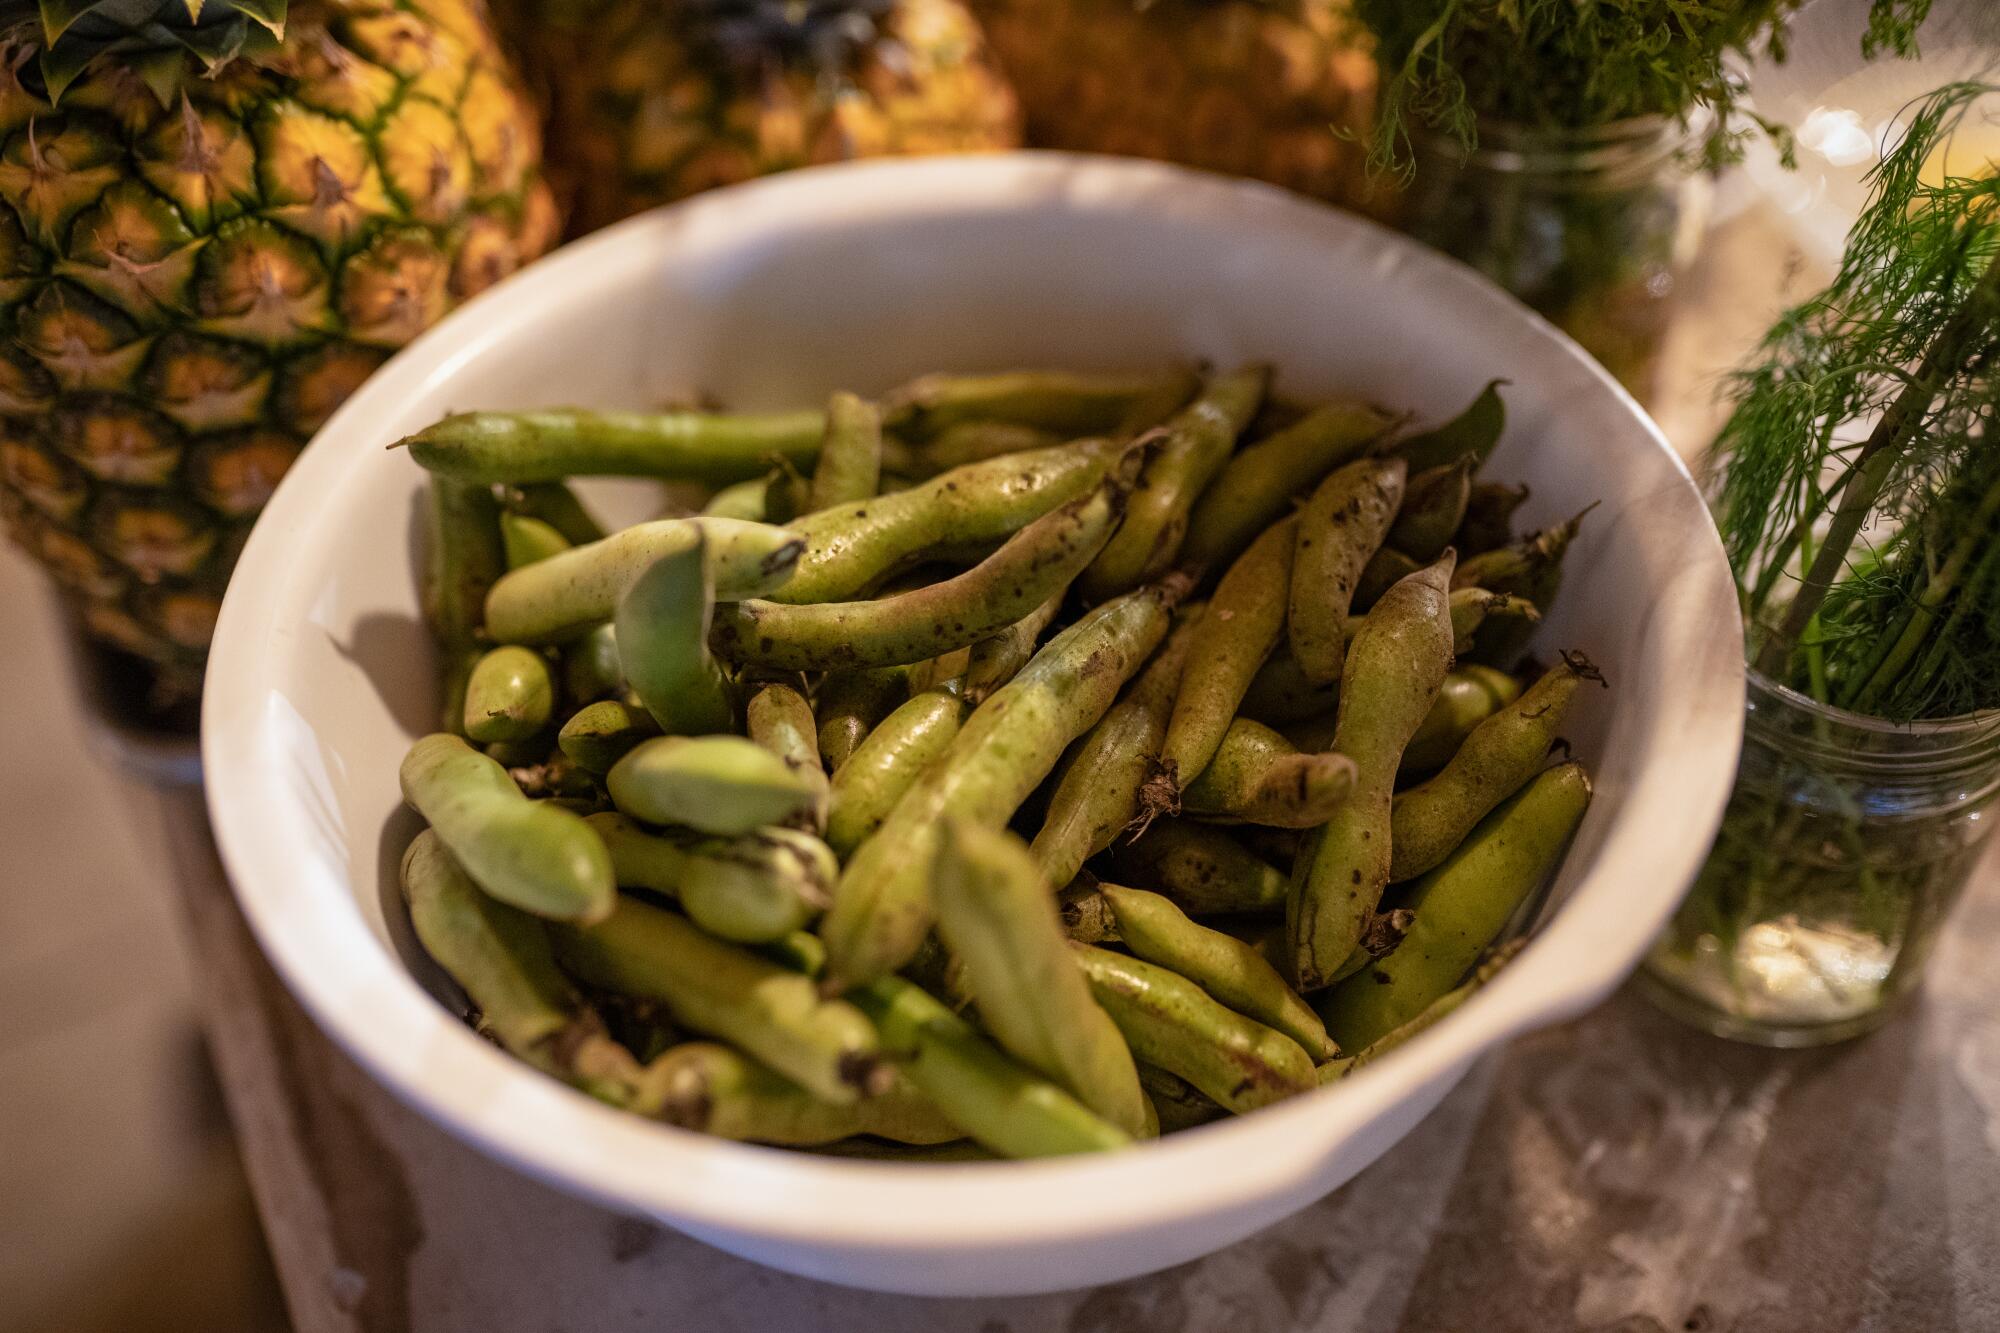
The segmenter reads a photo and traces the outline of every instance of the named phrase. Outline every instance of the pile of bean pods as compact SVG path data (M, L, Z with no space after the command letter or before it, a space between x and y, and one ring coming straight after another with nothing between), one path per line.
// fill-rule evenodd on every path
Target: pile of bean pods
M1516 538L1511 521L1527 490L1479 478L1505 421L1497 382L1457 417L1423 432L1360 400L1305 406L1272 396L1267 366L1200 373L926 376L874 401L837 393L823 410L767 414L561 410L454 415L403 442L432 478L426 608L441 649L445 718L403 761L401 791L430 826L409 846L401 878L416 936L464 992L481 1031L526 1062L615 1106L731 1139L897 1157L1029 1156L1107 1149L1283 1099L1340 1078L1448 1013L1504 959L1591 796L1581 765L1554 761L1566 706L1595 671L1579 654L1515 675L1579 521ZM610 474L698 484L705 507L606 533L565 483Z

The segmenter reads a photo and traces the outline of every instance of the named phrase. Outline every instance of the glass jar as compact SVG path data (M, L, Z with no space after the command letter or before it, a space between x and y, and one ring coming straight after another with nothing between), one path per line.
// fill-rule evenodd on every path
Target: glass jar
M1647 990L1665 1010L1717 1035L1784 1048L1834 1042L1871 1030L1916 985L1937 933L1969 878L2000 810L2000 710L1902 726L1826 706L1750 671L1743 757L1720 830L1690 894L1649 956L1643 974Z
M1707 218L1707 183L1687 169L1691 131L1667 117L1640 117L1575 131L1538 130L1505 123L1480 123L1472 151L1443 136L1421 135L1416 142L1416 173L1404 206L1404 225L1412 235L1481 271L1569 333L1638 397L1650 395L1679 277L1697 247Z

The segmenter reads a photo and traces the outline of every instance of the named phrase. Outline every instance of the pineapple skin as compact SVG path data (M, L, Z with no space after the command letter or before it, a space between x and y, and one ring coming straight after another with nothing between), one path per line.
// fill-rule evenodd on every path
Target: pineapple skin
M540 171L539 124L478 0L307 0L293 5L284 44L272 54L238 58L214 77L192 76L167 107L115 60L100 60L52 107L19 77L34 55L16 44L0 55L0 447L0 523L55 577L91 636L152 663L160 704L193 694L228 575L256 514L311 433L394 351L454 306L550 248L560 225Z
M685 41L658 0L498 0L502 22L543 87L549 109L548 152L575 235L587 232L637 212L712 188L798 167L875 156L985 151L1018 147L1021 133L1018 102L992 62L981 26L960 0L897 0L882 18L879 38L837 79L774 59L757 68L723 63Z
M1265 180L1314 197L1382 213L1392 205L1387 186L1369 180L1364 163L1378 80L1372 58L1356 34L1344 0L1155 0L974 0L1002 68L1012 81L1023 106L1028 142L1038 147L1145 157Z

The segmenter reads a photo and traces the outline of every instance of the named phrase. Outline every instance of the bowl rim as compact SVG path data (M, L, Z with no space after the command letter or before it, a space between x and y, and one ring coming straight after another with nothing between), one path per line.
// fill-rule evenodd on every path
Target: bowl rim
M632 218L561 249L457 310L386 362L324 425L279 485L247 542L221 611L206 679L202 745L210 818L235 897L272 965L325 1033L398 1097L490 1154L564 1190L701 1229L847 1253L947 1254L981 1246L1036 1245L1163 1229L1302 1191L1342 1144L1425 1086L1457 1077L1475 1056L1514 1035L1577 1014L1614 990L1672 911L1708 844L1703 836L1651 867L1664 890L1630 895L1592 915L1560 911L1525 947L1535 964L1510 968L1432 1030L1338 1085L1113 1155L1025 1162L917 1164L826 1157L714 1139L614 1110L531 1069L485 1042L424 990L353 908L351 890L332 897L288 874L287 804L260 769L271 757L266 700L277 693L278 609L299 573L283 547L380 436L369 424L386 405L438 381L535 320L537 311L632 281L657 262L654 238L685 216L815 216L815 207L839 201L844 217L954 208L993 212L1067 186L1066 206L1100 210L1142 194L1149 210L1199 219L1222 211L1243 234L1260 225L1365 233L1469 308L1506 307L1507 320L1585 364L1691 490L1695 482L1649 416L1570 340L1468 268L1364 218L1264 185L1139 160L1027 152L862 162L815 168L737 185ZM1714 670L1691 701L1704 721L1697 751L1681 755L1675 783L1687 827L1713 831L1730 786L1742 724L1743 678ZM1711 524L1705 564L1727 590L1727 565ZM1601 869L1593 864L1575 886L1578 906Z

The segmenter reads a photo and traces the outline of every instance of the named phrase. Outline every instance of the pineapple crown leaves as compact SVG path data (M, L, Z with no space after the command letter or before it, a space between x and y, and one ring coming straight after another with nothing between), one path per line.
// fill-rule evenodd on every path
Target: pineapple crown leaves
M191 57L204 72L212 74L239 56L273 50L282 42L289 0L0 0L0 31L39 49L38 69L50 102L58 101L69 85L100 57L114 57L129 66L164 105L171 99L189 70Z

